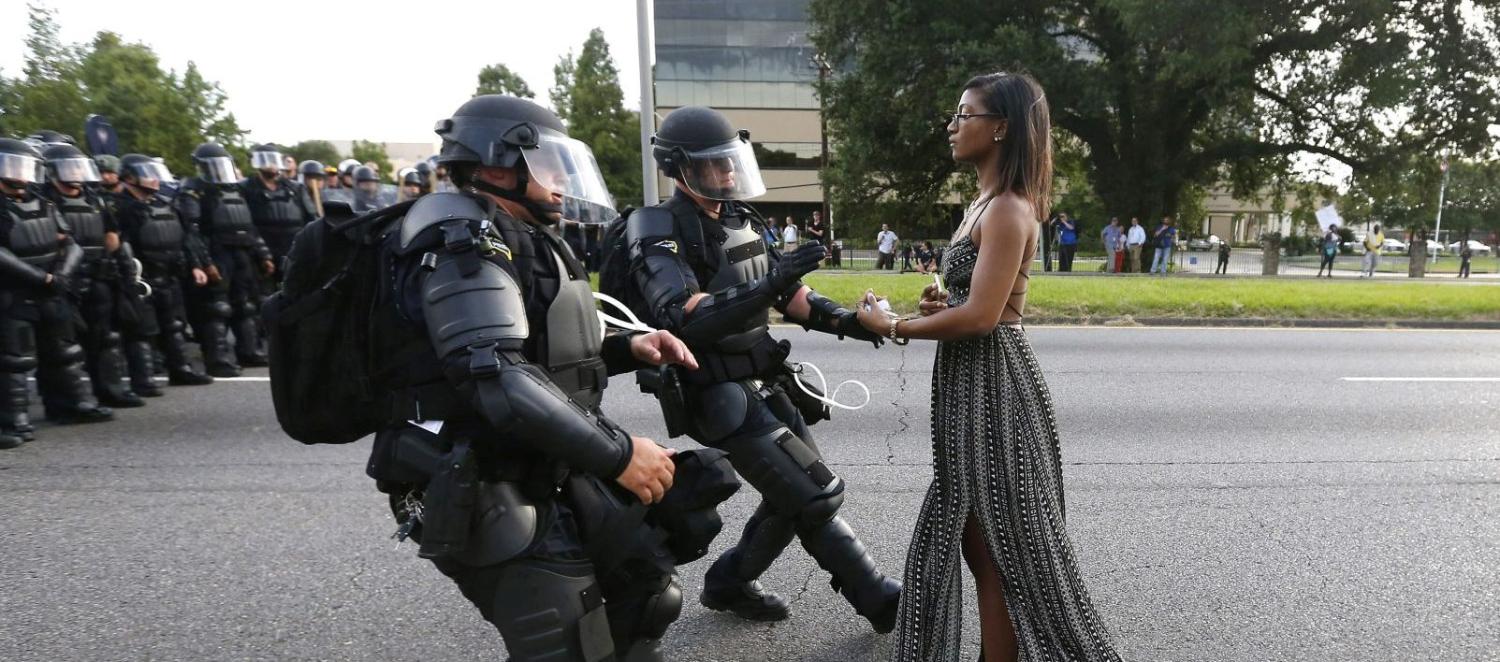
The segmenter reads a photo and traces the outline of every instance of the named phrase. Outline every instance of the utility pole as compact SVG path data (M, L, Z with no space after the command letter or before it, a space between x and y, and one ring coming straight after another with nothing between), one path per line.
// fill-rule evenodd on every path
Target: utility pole
M829 166L829 152L826 107L822 92L827 81L829 68L824 57L820 53L813 58L818 67L819 80L821 156L820 183L821 200L821 214L827 224L827 240L831 248L835 236L834 223L830 208L828 186L826 177Z
M643 206L653 206L659 202L656 172L651 151L651 137L654 132L654 100L652 58L653 46L650 0L637 0L638 54L640 74L640 107L639 111L643 200Z
M1443 175L1442 181L1440 187L1439 203L1436 218L1436 223L1434 237L1438 243L1439 247L1438 251L1433 251L1432 261L1435 265L1437 258L1437 253L1442 249L1443 245L1440 233L1441 229L1442 215L1445 198L1445 192L1450 169L1448 157L1446 153L1442 158L1440 165L1440 169Z

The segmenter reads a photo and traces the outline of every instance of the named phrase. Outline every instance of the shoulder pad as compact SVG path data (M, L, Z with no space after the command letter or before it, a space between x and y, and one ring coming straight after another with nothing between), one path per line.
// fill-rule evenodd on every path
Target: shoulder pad
M673 236L677 235L675 217L670 210L660 206L653 206L635 210L626 219L626 234L629 239L640 239L644 238Z
M401 224L399 249L404 252L421 232L430 227L452 220L482 220L488 218L488 212L474 199L464 194L444 192L426 195L416 201L407 212Z

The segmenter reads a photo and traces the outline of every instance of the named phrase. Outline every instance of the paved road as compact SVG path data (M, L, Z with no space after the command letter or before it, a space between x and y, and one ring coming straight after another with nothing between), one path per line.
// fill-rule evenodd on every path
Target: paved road
M1034 328L1032 336L1056 401L1062 433L1071 532L1095 600L1128 659L1141 661L1388 660L1500 660L1500 355L1500 333L1464 332ZM42 429L42 440L0 457L0 660L500 660L501 641L449 583L405 546L393 549L385 501L361 473L366 446L305 448L278 435L264 382L247 381L178 390L108 426ZM802 356L839 378L862 378L875 392L872 406L815 428L828 457L853 488L844 512L888 571L899 574L912 521L931 474L927 419L931 345L873 351L789 330ZM777 625L747 624L690 604L668 637L672 660L876 660L889 642L864 628L800 549L792 549L765 580L794 601L795 620ZM631 430L660 434L653 404L624 386L611 392L607 405ZM685 590L695 599L707 560L683 568ZM744 494L731 502L727 520L741 524L753 504ZM1347 381L1351 378L1489 378L1493 381ZM971 611L966 658L976 657Z

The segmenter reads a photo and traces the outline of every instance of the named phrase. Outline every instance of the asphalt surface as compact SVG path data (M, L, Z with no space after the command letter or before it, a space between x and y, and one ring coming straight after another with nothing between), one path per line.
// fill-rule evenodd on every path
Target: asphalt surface
M1030 333L1054 397L1062 433L1070 532L1096 604L1126 659L1139 661L1392 660L1498 660L1500 644L1500 332L1207 329L1033 328ZM278 433L265 382L244 381L177 389L108 425L42 428L38 442L0 454L0 660L503 660L501 639L409 543L395 548L386 502L362 472L368 441L344 447L303 447ZM878 350L788 330L799 358L815 362L835 379L860 378L874 391L872 405L813 428L827 457L851 489L843 512L886 571L899 576L913 521L930 478L929 399L932 344ZM695 603L708 559L681 568L689 605L666 639L669 660L883 660L889 639L869 632L796 544L764 579L795 603L792 621L757 625L705 610ZM620 379L605 405L628 430L660 436L655 405ZM747 490L730 502L715 553L730 544L754 504ZM966 659L978 656L972 606L965 623ZM1490 381L1346 381L1350 378L1489 378Z

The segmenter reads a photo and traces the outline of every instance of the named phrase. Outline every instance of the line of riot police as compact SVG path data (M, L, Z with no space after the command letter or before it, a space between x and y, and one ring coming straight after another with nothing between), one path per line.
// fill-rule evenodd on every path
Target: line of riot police
M0 448L13 448L36 437L28 380L33 372L46 419L59 424L100 422L112 420L115 409L145 406L145 399L164 394L155 377L163 373L171 386L205 385L217 377L239 376L242 366L266 366L258 319L259 304L276 284L277 267L298 230L322 214L314 198L324 170L316 161L296 165L273 145L257 145L251 151L252 176L242 180L227 150L210 142L194 149L195 175L179 183L159 158L141 154L86 156L66 134L41 130L23 140L0 137L0 367ZM198 343L205 369L196 368L188 350L189 337Z

